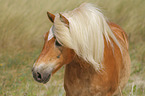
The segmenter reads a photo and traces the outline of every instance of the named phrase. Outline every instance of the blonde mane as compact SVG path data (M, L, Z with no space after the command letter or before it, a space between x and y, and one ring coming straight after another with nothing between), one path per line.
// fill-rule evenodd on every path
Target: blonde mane
M111 37L116 44L117 44L121 51L121 46L114 35L109 26L104 16L100 11L99 9L88 3L84 3L74 10L67 13L63 13L63 17L64 16L68 19L69 23L69 28L65 26L65 24L64 23L60 21L60 17L58 13L56 16L54 22L54 26L53 30L56 37L63 45L64 46L73 49L78 56L82 58L90 64L92 64L95 69L98 70L103 67L101 63L103 59L105 43L104 45L104 36L106 40L106 41L111 43L111 41L109 37Z

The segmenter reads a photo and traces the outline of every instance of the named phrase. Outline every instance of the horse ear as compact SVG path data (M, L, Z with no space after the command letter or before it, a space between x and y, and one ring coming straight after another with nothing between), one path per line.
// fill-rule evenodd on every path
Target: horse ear
M61 22L63 22L68 28L69 26L69 22L63 15L59 13Z
M54 23L54 21L55 15L50 13L51 12L47 12L48 17L50 21Z

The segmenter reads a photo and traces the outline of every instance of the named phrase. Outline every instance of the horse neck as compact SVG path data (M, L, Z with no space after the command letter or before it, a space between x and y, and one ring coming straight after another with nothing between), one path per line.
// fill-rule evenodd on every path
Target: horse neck
M94 66L92 66L88 63L77 56L76 56L72 62L70 64L66 65L65 74L66 78L72 79L70 78L75 79L80 79L84 80L89 78L94 74L96 74L96 72L94 68L92 67Z
M71 62L75 65L76 63L76 67L80 69L78 70L87 71L91 70L92 72L92 70L95 71L95 70L92 65L89 64L89 63L77 56L76 56L73 62Z
M108 45L105 39L104 40L105 47L104 50L104 60L102 61L103 69L102 69L98 71L96 71L92 65L88 63L84 60L80 58L77 55L74 59L70 64L66 65L66 68L65 73L68 78L71 78L73 74L75 78L72 79L78 78L81 79L92 77L94 75L103 75L103 73L105 77L107 72L107 74L111 74L112 71L113 73L115 69L115 71L118 70L119 70L118 67L115 62L115 57L117 58L121 58L117 56L119 55L114 55L111 45L111 44L108 43ZM118 47L115 46L117 46L113 41L114 47L114 51L117 53L121 54L120 53L120 51L119 52L117 51L115 51L116 50L119 50ZM117 61L121 62L120 60L122 59L118 59ZM116 72L116 73L117 74L119 72ZM109 57L111 58L108 58Z

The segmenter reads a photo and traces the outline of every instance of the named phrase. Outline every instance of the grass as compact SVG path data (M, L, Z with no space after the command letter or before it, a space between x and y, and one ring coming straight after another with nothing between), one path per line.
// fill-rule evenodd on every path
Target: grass
M35 0L0 0L0 13L1 11L0 18L0 74L1 72L0 79L0 96L64 96L65 94L63 87L63 78L64 68L62 68L52 77L50 83L49 81L49 86L45 86L34 81L31 71L34 61L40 53L43 45L43 34L48 31L51 25L53 24L49 21L45 12L49 11L53 13L61 12L71 10L80 5L84 1L93 3L98 5L102 9L104 14L109 18L109 20L114 22L121 26L127 33L129 37L129 42L130 46L129 50L131 58L132 64L131 69L131 75L129 81L124 90L123 93L124 96L145 96L145 43L145 17L144 19L145 14L144 9L145 11L145 0L86 0L82 1L74 0L45 0L41 1Z

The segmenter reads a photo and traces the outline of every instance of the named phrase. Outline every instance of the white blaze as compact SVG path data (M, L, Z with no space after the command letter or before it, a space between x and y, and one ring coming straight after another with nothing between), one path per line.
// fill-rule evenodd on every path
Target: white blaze
M48 41L52 39L54 37L53 32L53 27L51 27L49 31L48 40Z

